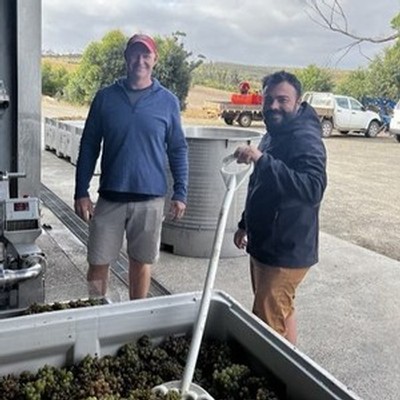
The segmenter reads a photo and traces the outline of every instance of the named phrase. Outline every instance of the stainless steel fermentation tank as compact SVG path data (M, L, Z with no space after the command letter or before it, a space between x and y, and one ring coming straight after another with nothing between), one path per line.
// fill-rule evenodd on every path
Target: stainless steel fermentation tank
M209 257L210 255L219 212L226 189L219 171L222 165L222 159L233 152L238 146L248 144L257 144L262 136L258 131L246 129L234 128L202 127L186 127L185 131L189 150L189 177L187 209L185 215L181 220L173 221L168 218L168 212L170 204L171 190L168 194L165 209L166 218L163 225L161 242L165 250L169 250L175 254L190 257ZM247 189L247 181L236 192L228 219L220 257L232 257L244 255L243 251L236 248L233 243L233 237L244 206ZM172 181L168 186L172 188Z

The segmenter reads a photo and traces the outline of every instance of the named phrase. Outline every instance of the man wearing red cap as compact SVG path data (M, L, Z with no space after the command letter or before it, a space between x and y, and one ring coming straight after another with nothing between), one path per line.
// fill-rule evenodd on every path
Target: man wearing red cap
M165 88L151 75L157 60L157 50L155 42L151 37L143 34L136 34L129 39L124 53L128 76L99 91L92 102L82 137L76 171L75 212L89 224L88 258L89 268L87 277L91 294L106 295L110 263L117 259L126 233L129 262L129 299L143 298L147 296L151 279L151 266L158 258L165 197L167 190L166 164L168 160L174 183L170 214L172 218L182 218L186 207L188 172L187 145L181 124L178 98ZM95 208L88 194L89 185L102 147L99 198Z

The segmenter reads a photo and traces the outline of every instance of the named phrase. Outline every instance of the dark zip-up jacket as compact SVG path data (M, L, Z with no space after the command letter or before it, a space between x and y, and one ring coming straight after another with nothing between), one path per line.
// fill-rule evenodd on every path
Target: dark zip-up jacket
M326 152L322 140L320 122L314 110L306 103L302 103L296 116L288 125L277 131L268 132L261 141L260 148L263 153L262 157L256 162L254 171L250 178L245 210L238 227L246 230L248 238L247 252L260 262L271 266L290 267L308 267L318 262L319 207L327 184L326 169Z
M129 98L119 81L99 91L92 102L81 140L76 172L76 182L75 199L88 196L89 183L93 175L97 159L102 150L100 185L99 191L121 192L154 196L164 196L167 191L167 163L169 163L174 182L172 199L187 202L188 166L187 144L180 120L180 111L178 99L154 78L153 83L149 91L145 94L132 107Z

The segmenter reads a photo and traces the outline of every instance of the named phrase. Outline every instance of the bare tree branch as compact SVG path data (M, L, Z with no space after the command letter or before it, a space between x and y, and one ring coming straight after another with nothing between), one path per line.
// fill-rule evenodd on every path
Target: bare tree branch
M339 64L346 56L346 55L350 53L350 51L357 47L360 54L365 58L370 61L372 61L372 59L363 53L360 44L361 43L358 39L358 41L354 41L348 45L344 46L343 48L339 48L337 51L337 53L341 53L341 54L338 59L337 58L336 64Z
M385 43L400 38L400 31L380 37L372 37L359 35L355 33L350 32L346 15L340 3L340 0L333 0L328 2L327 0L308 0L312 10L315 16L307 12L310 18L319 25L324 28L336 32L353 39L353 43L349 46L353 47L362 43L366 42L379 44L380 43Z

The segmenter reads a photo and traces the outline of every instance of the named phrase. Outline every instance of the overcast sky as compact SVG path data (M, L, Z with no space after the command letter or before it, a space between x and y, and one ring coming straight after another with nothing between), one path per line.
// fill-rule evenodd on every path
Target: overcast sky
M312 21L307 13L312 11L305 0L42 0L42 46L44 51L50 50L62 53L83 51L90 42L99 40L110 30L119 29L128 36L138 31L154 35L169 35L177 30L188 34L184 40L185 48L196 54L203 54L209 60L215 62L220 61L263 66L305 66L313 64L323 67L354 68L368 64L368 60L363 54L372 57L380 52L384 46L372 45L363 45L360 51L354 49L340 61L341 49L349 43L349 39L322 28ZM390 22L394 15L400 11L400 0L340 0L353 31L366 36L386 35L393 32L390 27Z

